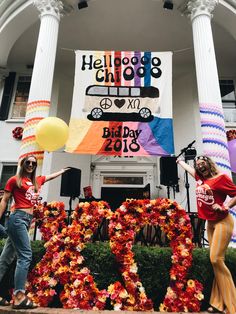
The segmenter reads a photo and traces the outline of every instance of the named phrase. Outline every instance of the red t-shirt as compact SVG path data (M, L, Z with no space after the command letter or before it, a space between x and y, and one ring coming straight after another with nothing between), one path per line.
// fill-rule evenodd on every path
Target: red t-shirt
M195 177L197 185L196 188L196 196L197 200L198 214L199 218L206 220L218 221L226 217L229 211L216 211L212 209L212 205L216 203L222 206L227 196L233 197L236 196L236 186L226 174L222 174L214 178L203 179L196 175Z
M22 208L32 208L38 201L40 191L40 187L45 183L46 176L40 176L36 177L36 178L39 188L38 192L36 193L33 185L30 178L24 177L22 179L22 185L20 189L17 185L17 177L13 175L7 182L5 187L5 191L11 192L13 196L15 204L14 203L14 207L15 209Z

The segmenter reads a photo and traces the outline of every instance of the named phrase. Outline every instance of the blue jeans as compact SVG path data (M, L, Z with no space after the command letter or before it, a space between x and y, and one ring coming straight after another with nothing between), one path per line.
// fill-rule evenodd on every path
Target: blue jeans
M0 257L0 281L1 281L10 264L11 264L16 255L17 261L15 272L14 281L15 288L14 289L14 294L20 291L24 293L25 291L25 284L27 279L28 271L30 264L32 260L32 252L29 239L28 232L32 219L32 215L28 214L23 211L19 210L15 210L10 216L7 225L7 232L9 237L7 239Z
M7 238L8 235L7 234L6 230L4 226L0 224L0 239L3 238Z

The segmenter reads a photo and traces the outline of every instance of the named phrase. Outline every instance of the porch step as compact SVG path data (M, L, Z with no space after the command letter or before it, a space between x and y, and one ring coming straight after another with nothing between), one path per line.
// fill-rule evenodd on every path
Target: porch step
M12 306L7 306L1 307L0 305L0 314L20 314L18 313L25 314L137 314L146 313L151 314L149 313L155 314L162 313L158 312L145 312L125 311L111 311L107 310L101 311L95 311L87 310L89 311L84 310L72 309L50 308L46 308L40 307L36 309L29 310L15 310L10 307ZM187 313L178 312L178 314L185 314ZM207 312L201 312L201 314L207 314ZM193 313L192 311L192 314L200 314L198 313Z

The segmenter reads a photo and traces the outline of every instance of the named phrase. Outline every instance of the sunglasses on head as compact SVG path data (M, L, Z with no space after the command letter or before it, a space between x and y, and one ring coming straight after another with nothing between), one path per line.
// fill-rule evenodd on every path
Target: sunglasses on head
M35 161L26 160L24 163L27 167L28 166L32 165L32 167L36 167L37 166L37 162Z
M195 162L199 160L209 161L207 160L209 160L208 157L204 156L198 156L194 158L194 160Z

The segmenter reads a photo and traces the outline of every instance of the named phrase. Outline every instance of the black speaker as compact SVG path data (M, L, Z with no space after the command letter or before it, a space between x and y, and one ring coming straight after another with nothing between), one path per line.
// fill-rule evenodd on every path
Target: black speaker
M160 160L160 183L161 185L170 186L178 184L178 174L176 160L178 158L174 157L161 157Z
M61 181L61 183L60 196L75 197L79 196L80 195L81 175L81 170L76 168L72 168L72 166L69 170L62 174Z

